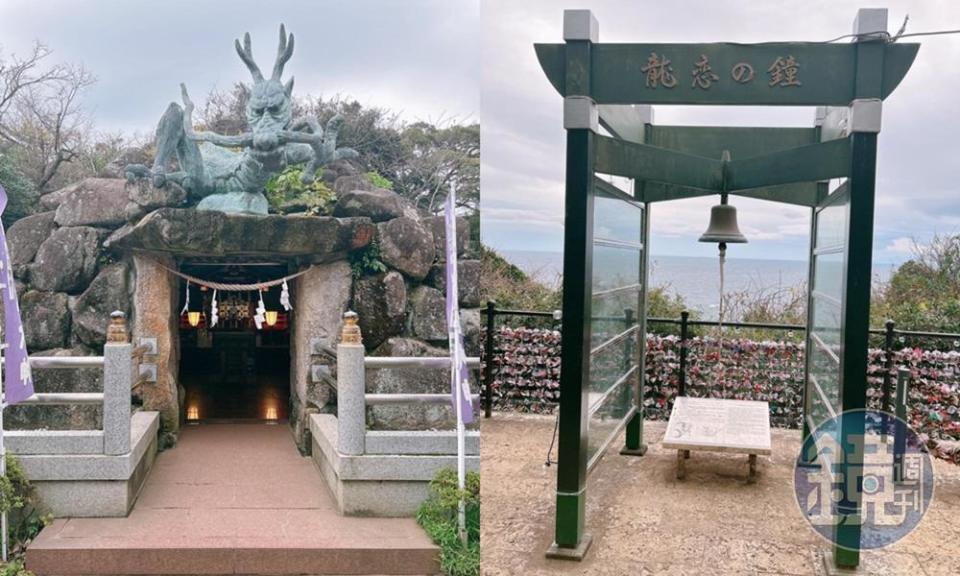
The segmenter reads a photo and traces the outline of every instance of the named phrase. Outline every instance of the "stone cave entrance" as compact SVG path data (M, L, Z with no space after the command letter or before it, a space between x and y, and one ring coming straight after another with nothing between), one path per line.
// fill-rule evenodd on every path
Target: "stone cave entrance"
M291 317L294 311L286 312L280 302L281 287L277 286L262 291L267 314L266 322L258 329L254 321L258 299L257 291L217 291L219 317L216 326L211 326L211 305L215 290L179 279L180 302L176 310L180 314L186 302L186 290L190 291L188 313L179 315L178 330L180 348L179 381L182 387L181 419L188 424L239 421L279 422L288 420L290 411ZM182 261L179 268L182 273L207 281L228 284L250 284L277 279L289 273L287 264L277 262L222 262L197 259ZM290 282L291 294L295 282Z

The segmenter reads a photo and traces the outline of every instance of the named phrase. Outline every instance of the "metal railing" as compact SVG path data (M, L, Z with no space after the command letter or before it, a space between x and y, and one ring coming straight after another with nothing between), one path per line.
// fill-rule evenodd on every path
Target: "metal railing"
M869 334L883 337L884 370L882 378L881 397L882 411L891 412L894 408L893 396L897 375L895 364L895 353L898 339L912 338L960 341L960 334L909 330L897 330L894 321L888 319L883 328L871 328ZM488 301L484 312L487 317L484 345L483 388L484 413L487 418L491 417L493 400L492 385L495 379L493 361L496 351L495 341L497 316L515 316L553 319L553 329L559 328L560 320L559 312L497 309L494 301ZM688 342L691 338L691 327L716 327L720 325L719 321L691 319L689 311L683 310L679 318L647 317L647 323L670 324L679 326L678 383L678 395L685 395L687 386ZM753 322L737 322L725 321L722 325L729 328L759 330L781 330L787 332L806 332L806 325ZM625 321L623 316L596 317L594 320Z
M365 453L366 431L366 406L415 404L450 404L451 394L411 393L366 393L366 369L449 369L451 364L450 357L366 357L356 314L348 311L344 316L345 321L340 342L337 346L337 426L338 430L337 449L339 453L347 455L361 455ZM480 357L466 357L467 368L480 369ZM480 396L476 394L471 396L474 402L479 401Z
M97 452L106 455L122 455L130 452L131 412L132 407L131 394L132 390L147 379L148 374L134 379L134 371L139 372L139 362L151 348L146 346L134 347L130 344L125 316L122 312L113 312L108 329L108 340L104 346L104 354L100 356L68 357L30 357L29 362L31 370L94 368L103 368L103 392L63 393L35 393L18 404L39 406L60 405L102 405L102 430L98 431L102 436L102 445ZM49 442L58 442L57 432L43 431ZM63 440L69 441L68 435L75 431L65 431ZM15 433L28 435L34 431L26 430Z

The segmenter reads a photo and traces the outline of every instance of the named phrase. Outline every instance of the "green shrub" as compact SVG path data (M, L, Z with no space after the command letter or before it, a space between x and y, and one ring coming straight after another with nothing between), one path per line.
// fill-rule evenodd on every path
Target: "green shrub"
M417 520L431 538L441 549L441 568L446 576L477 576L480 572L480 478L478 472L467 472L464 491L459 490L456 470L449 467L440 471L430 483L430 496L418 509ZM461 495L465 501L467 540L466 547L461 540L458 533L458 508Z
M293 166L287 168L282 172L271 177L265 186L266 194L270 207L279 212L286 211L288 203L294 203L306 206L306 212L313 215L329 215L336 201L336 195L324 182L322 178L322 168L317 171L314 181L310 184L304 184L302 180L303 172L303 166Z
M530 277L518 267L510 263L493 249L485 246L481 246L481 287L483 300L495 300L498 308L543 311L552 311L561 308L561 291L547 286Z
M361 249L351 253L349 258L354 279L370 274L375 274L384 272L388 269L381 259L380 246L378 241L375 238L371 243Z
M9 153L0 153L0 184L5 188L8 198L8 205L2 216L3 223L7 228L17 220L34 213L38 204L40 195L30 180L20 171L17 160Z
M13 455L8 453L6 457L6 475L0 478L0 512L8 513L8 529L10 560L7 564L0 566L0 576L31 576L30 572L25 569L22 562L22 556L27 546L39 533L42 528L52 520L51 516L43 513L40 500L19 463Z
M22 560L13 560L0 566L0 576L35 576L32 572L26 569Z
M371 171L366 173L366 176L372 185L377 188L389 190L394 190L394 185L392 181L383 176L378 171Z

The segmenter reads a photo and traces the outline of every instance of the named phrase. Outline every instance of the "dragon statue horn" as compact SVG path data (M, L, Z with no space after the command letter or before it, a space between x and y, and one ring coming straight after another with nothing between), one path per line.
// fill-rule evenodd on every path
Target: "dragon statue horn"
M284 66L291 57L294 49L294 36L292 33L288 36L285 30L285 26L281 24L280 28L279 43L277 55L272 74L272 79L279 81L282 75Z
M242 48L239 40L235 40L235 47L238 54L251 73L253 78L256 83L260 83L264 80L263 76L253 57L251 39L249 33L245 33L243 45Z

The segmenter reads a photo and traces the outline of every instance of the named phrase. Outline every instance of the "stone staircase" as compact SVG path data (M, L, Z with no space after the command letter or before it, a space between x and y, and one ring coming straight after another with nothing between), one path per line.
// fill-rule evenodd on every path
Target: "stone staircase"
M44 529L27 551L26 564L37 576L291 574L438 574L438 550L414 520L407 518L360 518L339 516L321 476L310 459L299 455L287 426L260 424L212 424L186 427L176 448L161 453L130 515L124 518L84 518L58 519Z

